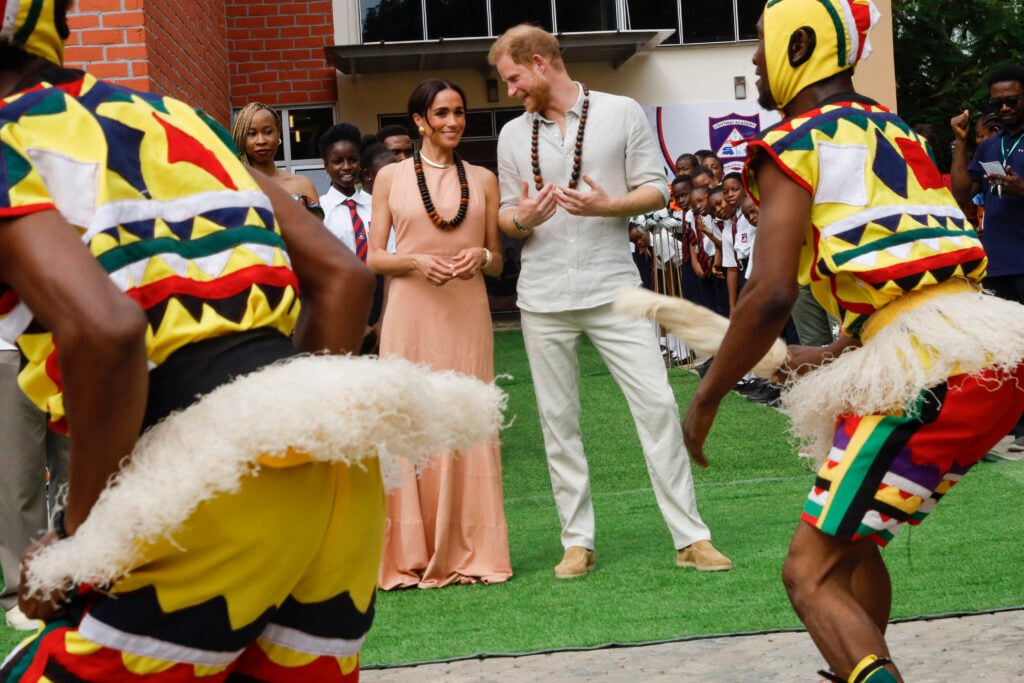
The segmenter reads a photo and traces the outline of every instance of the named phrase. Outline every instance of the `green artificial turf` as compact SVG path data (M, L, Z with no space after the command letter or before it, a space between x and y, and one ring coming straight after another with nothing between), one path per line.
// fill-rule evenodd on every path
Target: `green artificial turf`
M496 334L496 371L512 376L498 381L509 394L511 425L502 434L505 498L514 576L508 583L491 586L455 586L438 590L379 593L376 621L363 650L363 665L369 667L492 653L518 653L616 643L635 643L702 635L800 627L778 579L782 561L814 475L785 435L787 420L773 409L733 396L726 398L707 446L711 468L694 471L700 513L712 530L715 544L736 563L732 572L707 574L676 568L670 537L658 510L625 399L591 346L581 346L581 424L591 470L597 528L597 570L586 577L567 581L554 579L552 568L561 559L558 519L550 489L537 414L521 337L516 331ZM1024 544L1019 543L1019 516L1011 516L1024 475L1024 463L981 464L955 489L922 528L905 528L884 553L894 578L894 618L1024 604L1024 590L1016 570L1024 559ZM696 388L697 377L684 370L670 370L670 381L682 406Z
M633 424L621 393L590 344L581 345L581 422L590 465L597 526L597 570L586 577L569 581L555 580L552 570L562 552L529 371L519 332L496 333L496 369L509 396L509 426L501 433L505 498L514 576L507 584L378 593L376 621L363 649L363 666L370 667L493 653L518 653L616 643L637 643L692 636L799 627L779 580L781 564L813 475L785 436L786 420L774 410L731 395L723 404L707 447L711 468L694 471L700 513L712 530L715 544L735 562L734 571L707 574L675 567L673 545L657 508ZM956 486L921 528L904 528L884 554L894 579L894 618L1024 605L1024 588L1017 570L1024 562L1018 494L1024 481L1024 462L991 464L984 461ZM682 406L692 394L698 379L686 370L670 370L670 381ZM8 651L22 636L0 625L0 650Z

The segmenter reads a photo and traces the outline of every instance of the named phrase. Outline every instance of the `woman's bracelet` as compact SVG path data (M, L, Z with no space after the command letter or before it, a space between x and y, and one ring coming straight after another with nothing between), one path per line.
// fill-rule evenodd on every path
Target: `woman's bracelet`
M482 270L490 266L493 260L493 254L488 248L484 247L485 255L485 259L481 267Z

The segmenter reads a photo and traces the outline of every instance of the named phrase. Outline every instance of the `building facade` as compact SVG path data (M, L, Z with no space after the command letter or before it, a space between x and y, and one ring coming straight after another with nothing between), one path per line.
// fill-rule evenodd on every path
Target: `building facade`
M502 123L522 111L485 59L492 39L513 24L531 21L559 34L570 73L593 88L628 95L649 108L738 100L735 111L756 109L752 57L763 0L383 0L312 0L300 2L269 0L77 0L69 17L74 32L67 51L68 64L138 89L160 91L194 103L228 126L235 110L256 99L282 110L286 132L278 163L294 172L309 174L322 189L327 186L316 149L317 134L336 121L350 121L366 132L374 132L383 124L403 121L407 97L419 80L437 75L457 82L466 90L470 115L462 153L472 161L493 166L496 137ZM891 0L875 0L885 18L872 35L874 55L857 68L857 89L895 108Z

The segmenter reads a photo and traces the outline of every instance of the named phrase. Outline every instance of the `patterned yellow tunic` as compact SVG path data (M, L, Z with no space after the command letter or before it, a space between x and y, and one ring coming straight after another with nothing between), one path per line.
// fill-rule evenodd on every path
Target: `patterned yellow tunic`
M985 275L987 260L978 237L953 198L931 158L925 142L883 106L865 101L829 103L775 125L748 146L746 181L753 198L760 199L752 162L765 154L812 196L811 218L800 259L799 278L829 312L840 319L844 333L858 336L868 316L903 294L958 277L979 283Z
M147 347L151 368L159 365L173 352L190 343L257 328L271 328L289 335L297 314L297 285L268 199L235 156L229 134L202 113L172 98L127 90L82 73L53 67L45 82L0 101L0 220L55 208L74 226L113 282L144 309L148 316ZM55 428L62 429L64 414L61 382L52 335L38 324L13 291L0 280L0 338L17 342L29 361L18 379L31 400L50 413Z

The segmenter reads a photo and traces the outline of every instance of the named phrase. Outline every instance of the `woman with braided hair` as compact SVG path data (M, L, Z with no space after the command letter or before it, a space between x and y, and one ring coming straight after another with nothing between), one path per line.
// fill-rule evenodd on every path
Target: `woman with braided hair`
M281 117L277 111L262 102L251 102L241 109L236 116L232 129L232 136L241 159L243 163L264 174L292 195L294 199L304 206L320 219L324 219L324 213L319 203L317 190L312 181L307 177L291 173L277 167L275 160L283 140L283 133Z

